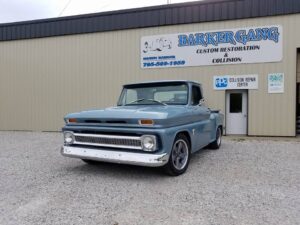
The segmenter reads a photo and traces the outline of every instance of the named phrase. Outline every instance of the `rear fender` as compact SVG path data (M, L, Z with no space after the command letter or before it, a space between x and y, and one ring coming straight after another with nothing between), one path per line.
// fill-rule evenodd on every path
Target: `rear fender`
M212 113L210 118L212 127L211 132L211 142L215 141L216 139L216 132L219 127L221 127L222 133L223 135L223 129L224 115L218 112L214 112Z

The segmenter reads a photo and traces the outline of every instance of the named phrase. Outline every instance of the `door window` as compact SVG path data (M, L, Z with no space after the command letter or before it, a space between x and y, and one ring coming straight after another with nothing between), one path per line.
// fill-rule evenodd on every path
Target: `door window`
M244 94L240 93L230 93L230 101L229 112L232 113L242 113L242 95Z
M200 88L201 87L196 86L192 86L192 97L191 104L193 105L197 105L199 104L201 99L202 99L202 94Z

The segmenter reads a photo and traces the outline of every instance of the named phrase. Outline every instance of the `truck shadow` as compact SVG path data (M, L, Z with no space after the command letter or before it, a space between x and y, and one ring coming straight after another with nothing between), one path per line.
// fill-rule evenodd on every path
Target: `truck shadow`
M141 176L158 177L167 177L167 176L161 168L155 168L138 166L130 165L118 164L102 162L96 162L92 164L87 164L79 160L79 161L73 163L74 166L71 166L67 168L68 172L79 175L99 176L103 177L103 176L119 178L137 178ZM76 165L74 165L74 163L76 163Z
M172 178L172 176L169 176L162 168L148 167L129 165L109 163L103 162L96 162L92 164L88 164L80 160L72 159L72 163L66 169L68 173L79 175L101 176L101 177L105 176L125 179L128 178L134 179L138 179L142 177L155 178ZM193 154L190 160L189 170L185 173L188 174L193 164L201 164L201 160L205 160L207 154L210 154L212 151L208 149L203 149Z
M190 163L193 163L195 161L199 161L204 160L205 157L209 154L213 153L215 151L208 148L204 148L197 151L198 152L193 153L191 159L190 158Z

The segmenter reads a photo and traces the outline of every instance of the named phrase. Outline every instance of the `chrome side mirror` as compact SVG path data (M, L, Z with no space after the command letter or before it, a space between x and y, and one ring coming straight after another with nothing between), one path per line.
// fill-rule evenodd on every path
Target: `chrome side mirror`
M204 98L199 101L199 106L203 106L205 103L205 99Z

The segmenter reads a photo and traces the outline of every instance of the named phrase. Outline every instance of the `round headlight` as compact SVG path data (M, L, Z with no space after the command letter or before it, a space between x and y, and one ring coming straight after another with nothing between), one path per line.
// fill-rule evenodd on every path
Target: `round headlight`
M152 151L156 150L156 137L152 135L143 135L141 138L142 143L142 147L144 151Z
M66 144L72 144L74 141L74 134L71 132L64 132L64 140Z

